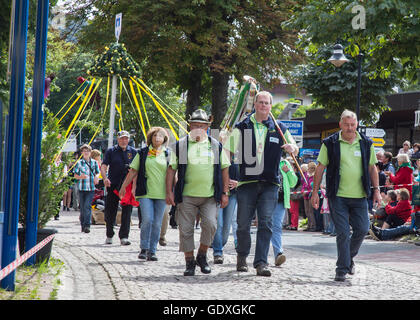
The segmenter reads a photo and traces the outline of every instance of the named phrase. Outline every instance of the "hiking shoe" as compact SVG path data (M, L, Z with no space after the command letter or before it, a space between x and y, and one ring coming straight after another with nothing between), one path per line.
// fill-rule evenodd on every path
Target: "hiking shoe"
M206 254L197 254L196 259L196 263L199 267L200 265L201 272L207 274L211 273L211 269L208 264Z
M334 280L335 281L344 282L346 279L345 273L337 272L336 273Z
M219 256L214 256L214 264L223 264L224 258L223 260L223 256L217 255Z
M187 259L186 262L186 270L184 272L184 276L194 276L195 274L196 262L194 258L192 257L191 259Z
M381 233L380 229L379 229L376 227L372 225L371 226L370 230L369 228L369 233L372 237L374 240L381 241Z
M158 261L158 259L155 253L148 252L147 255L147 261Z
M258 276L265 276L267 277L271 276L271 273L266 264L261 264L256 267L257 275Z
M159 245L164 246L168 245L167 244L167 242L165 238L160 238L159 241Z
M147 259L147 254L148 250L146 249L141 249L140 253L138 257L139 259L143 259L143 260Z
M130 245L131 243L127 238L123 238L120 240L121 244L122 245Z
M246 272L248 271L248 267L246 261L246 257L244 256L239 256L238 254L237 259L237 271L242 272Z
M283 264L286 260L286 256L281 253L279 253L276 258L275 261L275 266L279 266Z
M108 237L107 236L105 243L106 244L112 244L113 243L113 239Z

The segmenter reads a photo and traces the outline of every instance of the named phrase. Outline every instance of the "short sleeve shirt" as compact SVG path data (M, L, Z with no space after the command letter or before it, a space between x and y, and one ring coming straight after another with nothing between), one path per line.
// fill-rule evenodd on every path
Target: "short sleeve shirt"
M188 141L188 163L185 175L185 183L183 193L184 196L199 197L212 197L214 194L214 170L213 166L214 160L214 154L212 150L211 144L208 139L198 142L191 140L189 136ZM226 152L222 150L220 157L221 170L230 166L230 161ZM174 151L171 154L170 166L176 171L178 167L178 160Z
M261 161L262 155L264 151L265 143L268 128L263 124L257 122L255 118L255 113L250 116L251 121L254 125L254 129L256 144L256 146L261 145L261 149L257 147L257 156L259 161ZM225 143L224 148L228 150L232 153L235 154L237 150L238 150L241 132L239 129L235 128L229 136ZM288 129L284 134L285 139L289 144L293 144L297 146L295 140ZM247 183L258 182L257 180L253 181L239 182L238 185L239 186Z
M165 199L166 195L166 182L167 160L165 154L166 148L163 147L160 153L156 156L148 155L146 160L145 167L145 174L147 179L146 186L147 194L139 197L141 198L158 199ZM130 167L139 172L140 164L140 155L138 152L131 164ZM149 147L150 150L153 147Z
M118 145L108 149L105 153L104 158L102 164L109 166L108 171L108 177L112 185L118 186L121 182L127 172L128 166L132 161L137 153L136 149L128 145L127 148L124 152Z
M94 178L100 172L99 167L96 161L92 159L89 160L91 161L86 161L86 160L82 158L77 163L74 168L74 173L78 175L85 175L88 177L85 179L78 179L78 186L79 190L84 191L95 191Z
M351 144L343 139L342 140L341 131L339 132L340 150L340 182L337 194L337 196L351 198L362 198L367 197L363 187L362 178L363 173L361 153L359 141L361 140L360 134L357 131L357 136ZM328 153L326 146L322 144L317 160L318 162L327 167L329 162ZM370 156L369 165L374 165L377 161L375 151L372 144L370 151Z

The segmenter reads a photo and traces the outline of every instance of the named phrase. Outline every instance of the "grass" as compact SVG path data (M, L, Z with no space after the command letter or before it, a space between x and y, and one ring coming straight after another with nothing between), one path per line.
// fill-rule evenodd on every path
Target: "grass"
M56 300L58 289L61 283L59 276L63 269L64 263L57 259L50 258L48 263L44 262L34 266L21 265L16 271L15 276L15 291L9 291L0 288L0 300Z

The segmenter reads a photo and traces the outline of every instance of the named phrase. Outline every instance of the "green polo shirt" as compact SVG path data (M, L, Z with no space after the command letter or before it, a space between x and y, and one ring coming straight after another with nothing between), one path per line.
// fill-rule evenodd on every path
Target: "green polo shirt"
M341 138L341 131L339 132L340 150L340 182L337 194L337 196L349 198L361 198L366 197L362 182L363 171L361 153L359 141L362 139L357 131L357 136L351 144ZM327 149L324 144L322 144L319 155L317 159L322 165L327 166L329 162ZM373 144L371 147L369 165L374 165L377 161Z
M166 199L166 180L167 162L165 154L166 147L162 147L161 152L156 157L152 156L147 156L145 166L145 175L147 179L146 187L147 189L147 194L137 198L160 199ZM140 158L138 152L129 167L139 172L140 162ZM150 145L149 149L153 148Z
M257 152L257 157L259 162L261 161L264 150L266 138L267 133L268 129L265 125L256 121L255 117L255 113L251 115L250 119L254 126L254 134L256 142ZM229 137L226 141L224 147L232 153L236 153L238 149L238 145L240 140L241 132L239 129L235 128ZM289 144L293 144L297 147L296 143L294 139L288 129L284 134L285 139ZM238 187L243 184L250 183L258 182L258 180L252 180L254 181L239 182ZM262 149L257 148L261 143Z
M214 170L213 166L214 160L214 153L212 152L211 143L207 138L199 142L194 141L188 138L188 163L185 175L185 181L183 193L184 196L199 197L214 197ZM220 158L221 169L228 168L230 165L230 161L226 152L222 150ZM176 171L178 167L178 160L174 151L173 153L172 151L169 165Z

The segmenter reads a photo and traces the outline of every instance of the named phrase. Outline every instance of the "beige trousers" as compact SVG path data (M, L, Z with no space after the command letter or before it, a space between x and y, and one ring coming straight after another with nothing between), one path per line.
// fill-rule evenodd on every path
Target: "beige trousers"
M211 246L217 227L217 217L218 207L214 198L193 197L183 196L183 202L177 205L176 220L178 225L180 241L179 250L181 252L190 252L195 249L194 240L194 228L197 214L200 214L201 222L201 226L200 243L207 246Z

